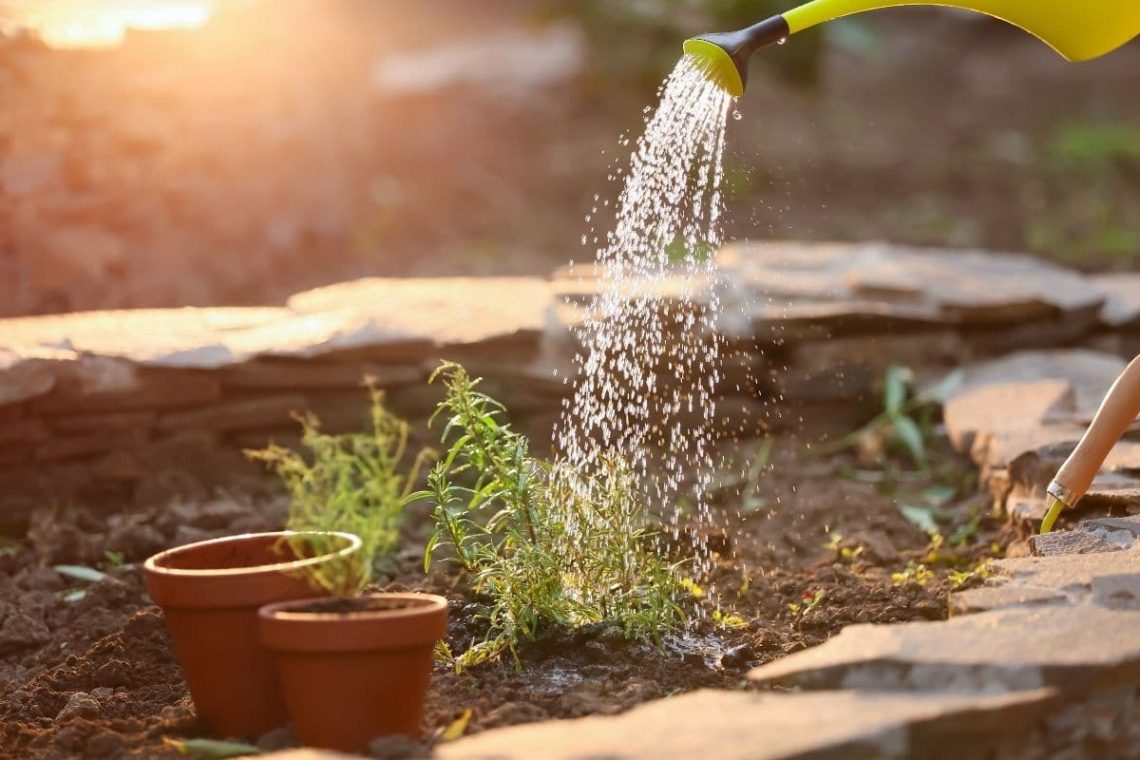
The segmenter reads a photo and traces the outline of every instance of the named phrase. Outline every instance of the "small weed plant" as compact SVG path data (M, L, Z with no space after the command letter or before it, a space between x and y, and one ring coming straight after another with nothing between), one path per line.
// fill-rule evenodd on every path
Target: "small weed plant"
M517 644L546 630L609 622L619 625L628 638L659 642L663 633L680 627L686 619L679 602L686 596L676 569L654 551L654 538L638 489L628 469L617 459L607 460L600 472L587 476L564 463L531 457L527 439L505 423L505 407L478 390L478 384L460 364L444 363L432 377L443 379L447 391L432 420L444 419L442 434L445 451L428 476L428 489L412 496L431 500L435 529L425 551L425 571L436 553L446 551L469 574L474 592L484 599L489 633L453 659L457 670L500 657L507 650L517 659Z
M911 371L899 366L891 366L886 370L883 380L883 411L862 427L824 447L824 453L832 453L855 447L868 440L903 450L915 466L924 471L929 468L928 442L934 435L934 411L944 404L961 383L963 375L960 371L949 374L935 386L923 392L912 394L908 388Z
M383 392L370 379L367 384L370 407L370 429L364 432L333 435L322 432L319 418L311 413L297 416L302 429L301 445L308 450L308 456L278 445L245 452L249 458L262 463L282 480L291 498L286 525L287 529L306 533L289 541L297 556L316 556L342 549L342 541L326 533L334 531L356 534L362 541L361 550L348 562L329 562L307 569L310 582L336 596L356 596L372 577L376 562L390 556L396 547L405 507L422 466L435 454L426 448L415 455L406 473L404 469L409 443L409 425L385 408Z

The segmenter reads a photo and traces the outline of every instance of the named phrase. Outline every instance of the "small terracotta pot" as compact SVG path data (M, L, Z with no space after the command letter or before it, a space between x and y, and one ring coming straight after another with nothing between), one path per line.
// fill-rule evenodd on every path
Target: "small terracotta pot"
M434 643L445 636L447 603L443 597L417 593L379 593L352 599L309 599L267 605L260 610L259 619L262 644L274 654L294 732L303 745L349 752L364 752L373 738L400 733L418 739L422 712L431 673Z
M286 723L288 718L271 656L259 646L257 609L268 603L319 594L296 570L324 562L345 561L360 549L361 540L353 534L334 533L344 540L344 548L334 553L296 560L283 538L294 534L288 531L234 536L190 544L159 553L145 561L144 570L148 594L162 609L198 715L215 735L225 737L255 737Z

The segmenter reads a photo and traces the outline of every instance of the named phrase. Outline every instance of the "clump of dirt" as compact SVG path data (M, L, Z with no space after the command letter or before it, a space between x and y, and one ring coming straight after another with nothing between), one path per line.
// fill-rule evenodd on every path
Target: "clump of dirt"
M110 758L137 754L141 749L146 756L161 754L161 738L168 733L183 735L200 731L160 613L153 606L132 613L121 628L17 685L0 697L0 738L14 757L57 757Z

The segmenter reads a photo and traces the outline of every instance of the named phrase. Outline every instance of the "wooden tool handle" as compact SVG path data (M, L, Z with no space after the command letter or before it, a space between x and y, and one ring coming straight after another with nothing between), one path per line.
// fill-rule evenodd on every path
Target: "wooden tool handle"
M1049 493L1064 502L1068 506L1072 506L1084 496L1101 466L1113 447L1140 413L1140 355L1128 365L1109 390L1090 426L1075 449L1059 470L1049 488Z

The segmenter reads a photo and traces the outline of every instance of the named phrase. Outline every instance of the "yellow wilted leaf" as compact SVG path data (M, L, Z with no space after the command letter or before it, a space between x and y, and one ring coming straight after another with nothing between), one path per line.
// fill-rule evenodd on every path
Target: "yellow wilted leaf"
M444 730L440 737L440 741L452 741L462 737L465 732L473 713L472 709L468 708Z
M184 755L209 758L229 758L242 757L262 754L258 747L243 743L213 740L209 739L196 739L178 740L167 737L163 739L165 745Z
M682 587L686 589L694 598L703 598L705 594L704 590L694 581L690 578L686 578L681 581Z
M747 622L740 616L732 613L727 614L718 609L713 612L712 619L714 623L722 627L739 629L747 627Z

